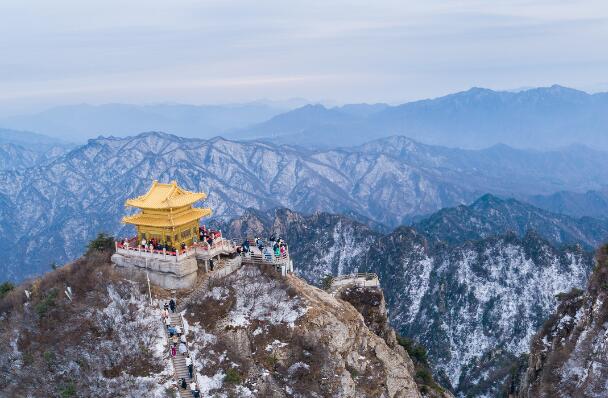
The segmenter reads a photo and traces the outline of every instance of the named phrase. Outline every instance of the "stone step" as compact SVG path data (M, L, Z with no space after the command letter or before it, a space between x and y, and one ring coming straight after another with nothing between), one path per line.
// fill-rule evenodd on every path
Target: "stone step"
M171 357L174 369L174 376L176 381L181 378L185 378L188 382L188 388L184 390L178 387L179 393L181 397L193 397L193 396L189 388L189 384L194 380L189 377L188 367L186 365L185 357L178 353L175 357ZM181 317L179 313L170 313L171 324L175 326L178 325L183 329L183 325ZM172 344L172 340L169 338L169 334L167 332L167 339L169 346Z

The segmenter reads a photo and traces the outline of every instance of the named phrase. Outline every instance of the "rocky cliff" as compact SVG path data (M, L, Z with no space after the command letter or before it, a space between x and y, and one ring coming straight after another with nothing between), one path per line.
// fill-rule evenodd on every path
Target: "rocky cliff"
M233 274L211 284L206 295L197 301L189 304L185 316L189 323L200 374L199 380L206 380L203 393L224 392L238 396L291 397L416 397L421 395L414 379L414 367L408 355L373 332L366 324L361 314L352 306L292 276L281 278L273 270L251 266L245 266ZM224 377L226 373L234 376L229 381Z
M608 391L608 246L603 246L596 255L596 265L585 291L577 289L560 296L561 304L532 339L528 364L520 390L520 397L607 397Z
M335 291L334 296L351 304L362 316L368 328L377 335L383 338L389 347L397 352L402 356L412 360L414 367L415 380L423 396L435 398L448 398L453 396L449 391L437 384L432 375L426 356L426 350L411 340L398 335L390 325L383 290L379 287L366 287L354 285L347 285Z

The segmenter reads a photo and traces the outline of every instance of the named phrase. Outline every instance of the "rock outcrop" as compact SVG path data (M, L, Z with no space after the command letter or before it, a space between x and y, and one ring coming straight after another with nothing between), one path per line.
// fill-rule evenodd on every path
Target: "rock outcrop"
M575 289L569 293L560 295L561 302L557 310L532 339L528 364L520 390L520 398L567 397L606 397L608 393L608 246L603 246L596 255L596 266L591 276L586 291Z
M426 359L418 358L410 358L407 348L412 349L414 344L411 340L403 338L397 335L394 329L389 325L388 313L382 289L379 287L369 287L350 285L337 290L334 294L336 297L349 303L362 315L365 323L370 330L384 340L389 347L399 353L408 363L413 362L415 379L423 396L435 398L445 398L454 397L451 393L440 386L433 379Z
M380 287L348 286L337 291L335 295L338 298L348 302L363 316L365 323L371 331L385 340L390 347L394 348L398 346L395 330L390 326L383 292Z
M190 304L184 315L191 327L189 337L193 344L202 383L202 391L207 394L221 391L242 396L289 397L421 397L419 389L414 379L414 366L407 354L390 346L384 339L370 330L360 313L351 305L293 276L281 277L272 270L253 266L245 266L237 272L209 285L209 292L198 301Z

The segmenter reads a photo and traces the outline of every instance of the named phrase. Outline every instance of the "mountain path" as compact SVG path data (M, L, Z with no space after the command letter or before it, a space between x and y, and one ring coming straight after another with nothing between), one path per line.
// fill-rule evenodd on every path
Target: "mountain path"
M196 380L196 375L194 371L193 374L194 378L190 378L187 366L186 365L186 356L177 352L176 356L172 357L172 361L174 369L174 375L176 382L181 378L186 378L188 385L184 391L178 383L178 390L181 397L194 397L190 389L190 383ZM172 326L180 326L185 337L187 331L185 330L181 314L178 312L169 314ZM167 338L169 349L172 345L172 341L169 336L169 332L167 331ZM188 349L188 344L186 339L186 346Z

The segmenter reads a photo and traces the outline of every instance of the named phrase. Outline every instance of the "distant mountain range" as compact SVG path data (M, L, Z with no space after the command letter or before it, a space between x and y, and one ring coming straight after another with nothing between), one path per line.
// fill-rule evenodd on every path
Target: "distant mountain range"
M397 135L404 135L426 144L476 149L502 144L518 148L553 149L574 144L584 144L593 148L608 149L608 93L589 94L581 91L556 85L513 92L476 88L437 98L410 102L395 106L384 104L351 104L335 107L309 104L302 106L303 101L275 102L261 101L243 104L202 106L175 104L141 105L117 104L93 105L83 104L57 107L36 114L8 117L0 120L0 127L33 131L79 143L99 135L128 136L144 131L164 131L182 136L208 139L217 136L233 139L262 139L275 143L320 148L357 145L376 139Z
M577 143L585 143L596 148L608 149L608 93L591 94L555 85L550 87L514 92L476 88L438 98L411 102L396 106L364 104L330 108L319 105L308 105L277 116L269 120L233 133L230 137L241 139L268 139L274 142L319 147L330 147L361 144L372 139L396 135L404 135L428 144L477 149L501 143L520 148L556 148Z
M42 152L58 146L69 147L74 146L67 141L28 131L14 130L0 128L0 144L12 144L21 146L38 152Z
M35 131L50 136L82 144L88 139L102 135L129 136L145 131L169 131L178 135L190 137L209 138L221 135L233 129L264 121L302 103L298 101L293 103L275 103L259 102L230 105L201 105L168 104L148 105L114 104L94 105L83 104L55 107L36 114L8 117L0 120L0 126L14 129Z
M565 190L601 189L608 180L608 155L579 147L550 152L523 151L501 146L479 151L467 151L420 144L405 137L393 137L350 148L316 151L287 146L275 146L260 142L238 142L217 138L209 140L191 139L160 133L146 133L126 138L98 138L33 167L0 171L0 250L5 246L7 254L2 263L9 279L17 279L47 270L51 261L64 262L78 256L87 241L100 231L126 233L119 221L125 211L124 200L144 193L153 179L164 181L177 180L185 187L210 193L206 203L214 210L214 217L230 218L243 213L246 208L268 209L286 207L308 214L321 211L348 215L382 231L404 224L447 207L470 203L486 193L507 197L523 197ZM603 228L593 234L590 226L602 224L590 219L553 238L555 242L580 241L593 246ZM547 216L539 212L527 221L493 220L486 231L534 227ZM564 217L559 223L565 225L576 222ZM461 231L466 239L468 231Z

